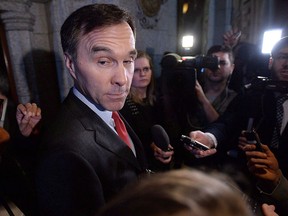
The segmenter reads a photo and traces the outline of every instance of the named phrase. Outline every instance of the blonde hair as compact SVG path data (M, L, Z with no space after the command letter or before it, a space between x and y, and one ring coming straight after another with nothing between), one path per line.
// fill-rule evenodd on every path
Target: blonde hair
M253 215L249 208L240 191L229 177L221 174L207 174L198 170L182 169L180 170L174 170L156 174L142 180L134 185L130 185L113 200L104 207L100 213L100 216L136 215L141 216L147 215L151 216L168 215L177 215L202 216L251 216Z
M148 86L147 85L147 90L146 94L147 96L147 100L148 104L153 106L156 99L155 92L155 84L154 71L152 59L149 55L149 54L143 51L139 50L138 49L136 59L142 58L146 58L148 60L150 69L151 69L152 73L151 80ZM144 103L143 99L140 97L137 91L137 88L134 88L132 85L129 93L129 97L136 103L141 104L143 105Z

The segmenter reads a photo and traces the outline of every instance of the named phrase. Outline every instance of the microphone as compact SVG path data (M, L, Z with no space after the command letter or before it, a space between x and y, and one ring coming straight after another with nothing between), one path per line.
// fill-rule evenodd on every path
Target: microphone
M154 141L156 146L158 147L163 151L169 151L169 147L168 146L170 142L169 136L168 135L162 126L158 125L153 125L151 129L152 137Z

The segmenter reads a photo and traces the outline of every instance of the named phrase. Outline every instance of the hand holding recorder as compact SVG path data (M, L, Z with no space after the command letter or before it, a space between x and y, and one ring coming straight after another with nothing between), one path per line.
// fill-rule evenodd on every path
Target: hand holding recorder
M272 152L267 145L262 145L262 148L263 152L255 151L255 147L254 145L250 146L249 145L244 148L244 149L248 162L247 164L249 171L257 177L262 180L265 180L265 182L269 181L271 184L276 186L282 174L279 167L278 162L275 156Z
M189 137L182 135L182 136L180 140L181 143L183 143L184 147L197 158L201 158L204 157L209 156L216 153L216 150L213 142L209 136L203 132L201 131L194 131L189 134L191 136Z
M248 121L247 129L243 131L242 132L240 137L239 138L239 148L243 150L245 149L243 149L246 145L251 144L255 145L255 150L258 151L263 151L261 146L261 142L259 136L256 131L253 127L253 118L250 118Z

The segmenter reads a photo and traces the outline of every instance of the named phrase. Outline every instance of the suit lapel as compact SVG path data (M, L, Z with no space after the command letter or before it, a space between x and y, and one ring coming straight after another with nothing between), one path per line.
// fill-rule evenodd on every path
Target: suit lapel
M119 157L126 161L131 165L135 167L140 170L145 169L145 157L143 154L144 151L141 143L138 138L130 127L124 119L124 121L128 132L134 144L137 156L137 159L134 155L132 151L121 139L101 118L86 105L81 101L70 91L68 96L65 101L66 105L70 107L72 111L79 120L83 125L86 130L91 130L95 132L95 137L94 137L96 144L100 145Z

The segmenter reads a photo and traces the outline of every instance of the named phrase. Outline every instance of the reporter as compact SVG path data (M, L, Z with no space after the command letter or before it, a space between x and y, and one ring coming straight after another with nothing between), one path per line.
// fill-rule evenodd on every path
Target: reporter
M164 121L164 117L162 115L162 111L159 105L159 102L156 97L154 68L151 56L147 53L137 49L137 55L134 64L134 71L130 91L125 101L124 107L119 111L133 129L141 141L143 145L146 155L149 169L156 171L161 171L169 169L173 154L173 148L169 143L169 148L172 151L164 151L155 145L151 131L152 127L157 124L163 125Z

